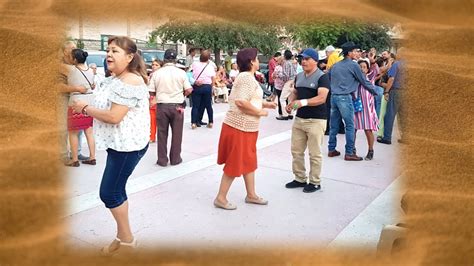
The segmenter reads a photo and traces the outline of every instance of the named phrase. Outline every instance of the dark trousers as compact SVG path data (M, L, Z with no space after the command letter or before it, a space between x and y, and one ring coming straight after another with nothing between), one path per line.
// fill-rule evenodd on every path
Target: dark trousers
M282 114L282 107L280 102L280 98L282 91L282 90L275 89L274 91L277 96L278 102L278 112L281 117Z
M402 96L403 94L402 90L398 89L391 89L389 93L389 99L387 103L387 107L384 119L384 134L383 139L391 142L394 122L396 116L398 113L400 129L403 134L405 126L405 115Z
M137 165L148 149L148 144L146 147L138 151L126 152L122 152L111 149L107 149L107 160L100 187L100 198L105 204L106 208L115 208L120 206L128 199L125 188L128 179Z
M162 166L166 166L168 162L167 149L169 127L171 127L171 132L172 134L170 151L169 158L171 165L179 164L182 160L181 155L182 134L183 132L184 112L179 112L180 104L157 104L157 117L158 133L157 142L158 140L157 151L158 157L157 164Z
M213 123L212 95L212 86L209 84L204 84L200 86L194 86L192 97L193 105L191 113L191 123L196 124L202 120L204 114L204 110L207 111L209 123Z

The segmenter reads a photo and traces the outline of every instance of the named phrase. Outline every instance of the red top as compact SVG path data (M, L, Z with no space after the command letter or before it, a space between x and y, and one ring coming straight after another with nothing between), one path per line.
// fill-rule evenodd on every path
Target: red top
M277 63L274 57L272 57L269 61L269 83L272 84L274 83L273 74L274 71L277 64Z

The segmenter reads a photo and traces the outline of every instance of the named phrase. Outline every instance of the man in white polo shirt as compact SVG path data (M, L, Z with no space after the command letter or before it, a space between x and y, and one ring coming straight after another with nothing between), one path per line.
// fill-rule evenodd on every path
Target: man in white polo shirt
M184 117L184 104L185 96L189 95L192 91L192 87L189 82L185 71L176 67L176 51L172 49L167 49L164 55L164 65L153 74L149 84L149 90L151 95L156 95L157 109L157 115L158 135L157 139L158 145L157 149L158 157L157 164L164 167L170 162L171 165L176 165L182 163L181 152L182 137ZM168 160L167 151L168 129L171 126L172 135L170 151Z

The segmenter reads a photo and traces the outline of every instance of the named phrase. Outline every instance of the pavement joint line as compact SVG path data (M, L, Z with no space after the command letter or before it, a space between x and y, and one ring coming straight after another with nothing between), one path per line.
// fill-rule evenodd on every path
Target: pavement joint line
M215 153L210 155L187 162L181 164L176 166L172 166L155 172L131 179L127 182L127 191L128 195L144 191L148 189L164 183L217 164L217 153ZM102 205L98 192L96 190L77 196L71 198L67 200L67 207L65 213L61 216L64 218L93 208ZM257 140L257 151L276 144L287 140L291 138L291 130L288 130Z

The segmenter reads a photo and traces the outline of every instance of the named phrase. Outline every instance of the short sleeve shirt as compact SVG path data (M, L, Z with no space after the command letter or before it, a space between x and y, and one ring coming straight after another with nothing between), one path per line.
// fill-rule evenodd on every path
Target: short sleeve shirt
M163 67L154 72L148 86L149 92L156 92L156 99L157 103L174 103L178 104L183 103L185 99L183 94L184 90L191 88L191 84L185 71L176 67L174 64L165 64Z
M148 144L150 132L149 97L148 89L145 83L138 85L131 85L124 83L119 79L114 77L110 77L105 80L102 86L96 89L93 107L94 106L99 109L110 110L113 103L126 106L130 109L119 124L110 124L94 119L94 130L96 145L96 149L101 150L112 149L117 151L126 152L141 150Z
M330 89L330 83L328 74L321 75L321 69L316 71L307 77L304 72L297 74L296 80L295 87L297 91L297 100L305 99L309 99L318 96L319 92L319 88L323 87L329 89ZM316 106L306 106L302 107L297 110L296 116L300 118L307 119L311 118L314 119L327 119L327 110L326 103Z

